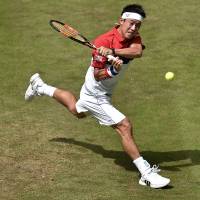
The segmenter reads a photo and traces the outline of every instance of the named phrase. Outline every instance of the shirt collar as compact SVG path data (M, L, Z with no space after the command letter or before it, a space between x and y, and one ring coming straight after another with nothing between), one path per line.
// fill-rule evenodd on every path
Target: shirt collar
M113 29L113 32L119 42L123 42L124 40L124 39L121 35L117 29L119 26L115 26Z

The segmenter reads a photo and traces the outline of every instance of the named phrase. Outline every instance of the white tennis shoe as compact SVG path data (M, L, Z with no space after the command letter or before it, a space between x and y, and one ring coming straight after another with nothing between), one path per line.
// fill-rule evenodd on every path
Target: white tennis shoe
M30 83L25 93L25 100L28 101L32 100L34 97L35 96L39 96L43 95L43 91L42 93L43 89L42 88L44 84L43 80L41 79L39 74L37 73L33 75L32 75L30 79Z
M170 183L170 179L163 177L157 173L160 171L161 171L155 164L148 173L142 175L139 181L139 184L145 186L150 186L152 188L161 188L166 186Z

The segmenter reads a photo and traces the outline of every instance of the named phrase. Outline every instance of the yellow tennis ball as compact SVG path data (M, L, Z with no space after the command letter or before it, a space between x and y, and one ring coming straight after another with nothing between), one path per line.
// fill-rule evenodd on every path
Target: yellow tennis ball
M165 75L165 79L168 80L172 80L174 77L174 73L172 72L167 72Z

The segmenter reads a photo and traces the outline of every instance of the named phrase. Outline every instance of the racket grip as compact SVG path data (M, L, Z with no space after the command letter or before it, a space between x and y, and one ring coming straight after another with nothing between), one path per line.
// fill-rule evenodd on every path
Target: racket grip
M110 55L105 56L110 60L114 60L115 62L116 59L117 58L111 55Z
M117 58L111 55L107 55L106 57L108 58L108 61L116 61L117 59ZM123 61L121 59L122 63L123 65Z

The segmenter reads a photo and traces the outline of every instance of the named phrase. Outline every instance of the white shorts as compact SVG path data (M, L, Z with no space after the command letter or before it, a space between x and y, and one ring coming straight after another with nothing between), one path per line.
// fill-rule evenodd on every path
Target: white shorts
M76 108L78 113L84 112L88 112L89 111L94 118L98 119L98 120L101 125L105 125L110 126L118 123L122 121L125 117L125 116L114 107L111 105L110 100L111 100L109 96L108 98L106 95L99 97L94 96L85 94L81 94L81 96L79 100L78 100L76 104Z

